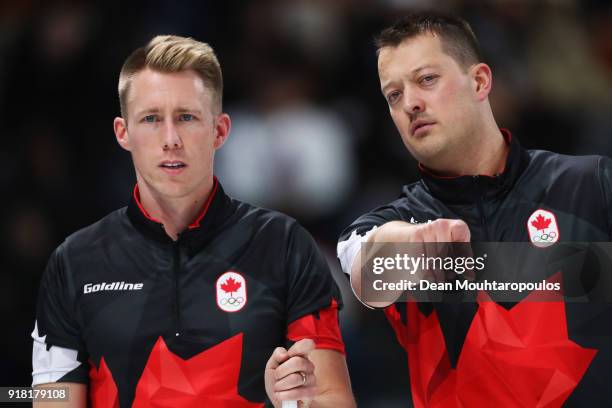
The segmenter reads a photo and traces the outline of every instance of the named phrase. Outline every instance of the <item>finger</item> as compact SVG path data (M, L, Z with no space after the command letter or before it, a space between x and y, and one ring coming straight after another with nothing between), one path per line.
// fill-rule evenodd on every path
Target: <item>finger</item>
M470 242L471 238L471 234L469 228L465 222L461 220L451 220L449 227L451 234L451 240L454 242Z
M410 254L411 258L420 258L429 256L429 251L431 251L431 242L435 242L434 237L435 236L432 230L432 224L417 226L411 238L411 242L409 246ZM425 279L429 280L430 271L425 267L427 266L421 264L416 272L419 279Z
M316 395L316 386L309 386L307 387L300 387L285 391L274 392L274 396L276 400L281 401L289 401L294 400L294 401L314 398Z
M451 237L450 228L451 224L449 219L439 219L430 224L432 227L432 231L434 236L431 242L434 242L438 245L434 246L432 244L432 249L437 252L432 255L443 257L444 255L445 245L447 242L451 242Z
M423 278L431 282L438 282L437 272L435 266L435 262L431 262L431 260L437 258L439 255L439 244L441 225L439 222L435 221L426 225L426 229L423 231L422 238L424 239L423 244L423 251L422 255L424 256L423 262L422 273Z
M276 369L279 365L283 363L289 359L288 353L286 349L282 347L277 347L272 354L268 361L267 360L266 369Z
M443 257L439 252L440 245L436 242L431 242L424 245L426 248L425 257L423 260L423 265L425 272L424 277L425 275L430 282L440 283L445 281L443 275L444 271L441 267L441 261Z
M314 365L311 361L304 357L298 356L291 358L279 366L275 371L275 377L276 381L280 380L288 376L293 373L303 372L308 376L314 374Z
M289 357L299 356L308 357L309 353L315 349L315 342L311 339L302 339L294 344L288 351Z
M422 242L427 243L435 243L436 241L436 230L440 228L438 222L433 222L423 227L422 236L421 234L422 240Z
M455 242L451 244L451 256L454 258L462 258L466 260L474 260L474 256L472 248L472 244L468 242ZM474 276L473 270L474 264L466 261L462 272L457 272L458 275L462 275L462 278L467 279L471 276Z
M274 385L274 391L277 392L285 391L299 387L305 387L315 385L315 377L313 373L308 373L304 372L304 378L300 372L296 372L298 373L293 373L277 381Z
M449 248L451 240L451 231L450 233L451 220L440 220L439 228L436 229L436 244L435 249L437 253L433 256L438 260L442 260L435 263L435 269L432 271L437 283L442 283L447 281L446 277L447 273L443 266L444 260L449 254Z

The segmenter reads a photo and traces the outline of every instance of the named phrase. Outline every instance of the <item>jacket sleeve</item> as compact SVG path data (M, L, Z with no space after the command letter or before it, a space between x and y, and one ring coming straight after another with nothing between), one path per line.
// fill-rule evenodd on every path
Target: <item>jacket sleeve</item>
M339 289L333 278L326 260L314 240L307 231L295 222L290 229L286 258L288 273L287 317L288 324L287 331L287 339L293 342L306 338L314 340L317 348L336 350L344 354L344 346L339 327L338 313L342 306L342 301Z
M361 243L366 241L371 233L377 228L389 222L405 219L393 205L385 205L363 215L356 220L341 233L337 246L337 257L345 274L349 275L355 258L361 248Z
M35 326L32 333L33 345L32 363L33 367L33 385L52 382L76 382L87 383L88 379L87 364L87 354L82 339L76 315L76 299L74 287L68 276L66 264L63 256L64 246L60 246L51 256L43 275L38 296Z

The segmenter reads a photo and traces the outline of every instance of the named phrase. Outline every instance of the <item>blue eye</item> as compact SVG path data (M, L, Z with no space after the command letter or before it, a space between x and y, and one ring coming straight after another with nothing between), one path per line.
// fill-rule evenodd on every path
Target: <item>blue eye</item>
M420 82L421 84L426 85L430 85L436 82L438 75L428 75L421 77Z
M148 123L152 123L156 122L157 118L156 115L148 115L144 117L142 121Z
M194 116L190 114L183 114L179 115L179 120L182 121L190 121L194 119Z
M400 95L400 93L399 91L395 91L390 93L387 95L387 102L391 105L395 103L398 99Z

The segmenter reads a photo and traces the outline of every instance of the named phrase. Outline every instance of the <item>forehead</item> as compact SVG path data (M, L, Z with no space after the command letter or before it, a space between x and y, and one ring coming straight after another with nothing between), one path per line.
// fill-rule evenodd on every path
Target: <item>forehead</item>
M378 69L381 82L385 79L404 75L423 66L440 66L457 65L453 58L444 52L441 41L438 36L431 34L423 34L418 36L404 40L402 43L395 47L388 46L381 49L378 58Z
M211 92L205 85L202 79L195 71L191 70L167 73L152 70L148 68L135 74L131 81L128 98L129 104L144 109L162 108L169 105L182 105L189 106L196 105L199 109L210 105L211 101Z

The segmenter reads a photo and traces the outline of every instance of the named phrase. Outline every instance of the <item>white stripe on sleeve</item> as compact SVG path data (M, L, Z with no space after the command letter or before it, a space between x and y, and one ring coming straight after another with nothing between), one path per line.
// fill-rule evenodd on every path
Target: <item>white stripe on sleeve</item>
M55 382L65 375L78 367L82 363L77 360L78 351L57 346L51 346L47 351L46 335L41 337L38 331L37 322L35 322L35 327L32 333L33 342L32 361L33 370L32 375L33 379L32 386L40 384Z
M337 255L340 261L343 272L350 276L353 264L357 255L361 248L361 244L366 241L369 237L378 227L376 225L362 236L353 231L347 240L339 242L337 246Z

